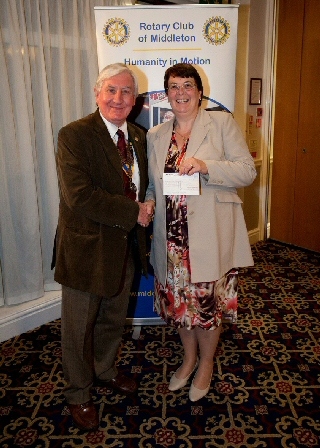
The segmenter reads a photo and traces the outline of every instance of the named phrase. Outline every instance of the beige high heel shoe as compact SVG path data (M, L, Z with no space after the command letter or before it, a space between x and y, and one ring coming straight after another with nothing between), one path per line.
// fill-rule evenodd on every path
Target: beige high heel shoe
M198 366L198 359L193 369L189 375L187 377L183 378L177 378L175 372L174 373L171 378L169 384L168 389L171 391L175 391L180 389L186 385L190 377Z
M189 392L189 397L190 401L194 402L199 400L205 396L209 391L212 379L212 372L211 374L210 381L208 386L204 389L200 389L194 386L193 382L192 380L191 386Z

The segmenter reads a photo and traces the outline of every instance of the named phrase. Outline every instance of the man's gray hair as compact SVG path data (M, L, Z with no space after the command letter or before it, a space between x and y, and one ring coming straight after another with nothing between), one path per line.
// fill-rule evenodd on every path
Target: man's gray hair
M132 70L126 65L122 63L115 63L109 65L102 69L98 76L94 89L96 93L99 93L105 80L106 80L121 73L126 72L132 77L134 85L134 96L137 97L138 95L138 81L136 76Z

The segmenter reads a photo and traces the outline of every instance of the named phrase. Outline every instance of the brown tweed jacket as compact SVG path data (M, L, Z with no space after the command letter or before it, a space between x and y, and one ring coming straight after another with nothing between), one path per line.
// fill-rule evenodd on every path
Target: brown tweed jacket
M125 196L121 163L116 147L98 111L70 124L60 130L58 138L57 167L60 191L59 217L56 240L55 280L65 286L98 295L111 296L118 292L126 256L128 242L134 232L138 241L140 260L144 272L146 272L146 241L144 228L136 224L139 211L138 204ZM134 147L138 162L140 174L140 201L144 200L147 184L147 164L145 140L145 132L128 122L129 137Z

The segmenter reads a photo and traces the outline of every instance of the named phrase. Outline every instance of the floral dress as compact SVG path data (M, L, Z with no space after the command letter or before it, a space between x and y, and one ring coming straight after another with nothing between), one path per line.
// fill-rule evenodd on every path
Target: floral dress
M166 284L162 285L155 276L155 309L166 323L177 328L185 327L189 329L197 327L208 330L217 328L224 319L235 323L237 316L237 295L238 273L237 269L232 269L217 281L196 283L191 283L191 269L189 255L188 224L187 219L187 201L185 195L166 195L166 202L167 259L167 275ZM177 172L186 151L188 139L179 151L176 141L175 132L173 132L165 164L165 172Z

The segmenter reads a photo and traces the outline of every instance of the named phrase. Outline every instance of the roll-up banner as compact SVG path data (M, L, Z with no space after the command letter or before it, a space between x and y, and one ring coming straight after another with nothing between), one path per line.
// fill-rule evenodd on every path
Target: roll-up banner
M139 95L129 120L147 129L171 118L172 114L163 86L163 82L165 70L174 64L183 62L193 64L201 76L204 89L202 107L214 110L225 110L233 112L234 108L238 13L238 5L214 5L199 4L195 5L94 7L95 14L99 70L112 63L121 62L127 64L137 75L139 82ZM136 279L133 288L127 318L136 325L156 323L160 321L153 309L153 276L151 266L149 278ZM150 239L153 229L149 229Z

